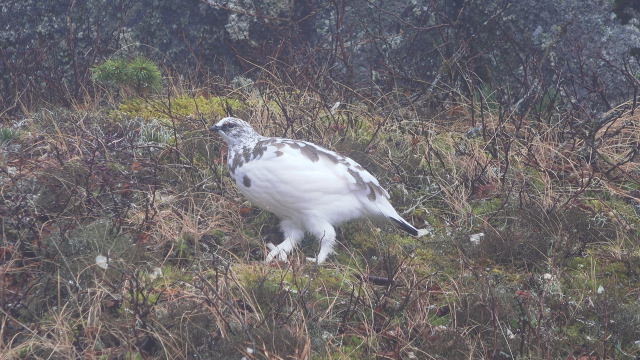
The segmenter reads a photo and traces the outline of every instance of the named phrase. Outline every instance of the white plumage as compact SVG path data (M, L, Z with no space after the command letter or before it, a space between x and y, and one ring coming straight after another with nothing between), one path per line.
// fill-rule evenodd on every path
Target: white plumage
M390 219L401 228L415 236L425 235L429 231L416 229L402 218L388 201L389 195L372 175L353 160L317 145L307 142L281 138L264 137L255 132L249 124L240 119L227 116L209 129L219 133L228 145L228 163L230 172L240 190L254 205L273 213L281 219L280 226L285 240L277 246L269 244L270 251L266 258L267 263L276 257L284 261L307 231L320 241L320 249L316 258L310 259L321 263L332 253L336 235L334 227L347 221L362 217Z

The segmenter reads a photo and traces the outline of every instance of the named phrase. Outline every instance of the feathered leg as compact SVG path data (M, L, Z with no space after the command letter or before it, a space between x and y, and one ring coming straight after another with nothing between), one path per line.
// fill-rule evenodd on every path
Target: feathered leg
M280 223L280 228L284 235L284 240L280 244L276 246L270 243L266 245L269 247L270 251L265 260L266 263L271 262L275 256L281 261L287 261L287 256L300 241L304 236L304 231L294 223L289 220L282 220Z
M312 234L319 240L320 244L320 249L316 258L307 258L307 260L315 262L319 264L326 261L327 257L333 253L333 248L335 244L336 238L336 233L334 227L329 223L323 223L321 224L317 224L309 229Z

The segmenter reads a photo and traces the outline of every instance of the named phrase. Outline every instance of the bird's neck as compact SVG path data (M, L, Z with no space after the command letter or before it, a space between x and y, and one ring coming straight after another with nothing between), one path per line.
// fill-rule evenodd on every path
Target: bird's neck
M242 138L242 140L238 140L228 143L229 156L232 157L237 153L241 153L247 150L251 151L256 145L259 141L265 139L265 137L260 135L256 133L246 137Z

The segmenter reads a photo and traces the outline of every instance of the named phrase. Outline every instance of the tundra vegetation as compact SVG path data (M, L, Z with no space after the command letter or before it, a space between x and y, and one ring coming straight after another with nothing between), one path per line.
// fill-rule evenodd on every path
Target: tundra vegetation
M640 357L640 111L636 102L640 85L640 6L635 1L557 0L266 1L220 0L173 2L156 0L6 1L0 6L0 352L5 359L632 359ZM309 241L288 263L263 264L267 242L280 242L276 218L247 204L228 175L223 143L205 129L214 121L228 114L250 120L262 134L309 140L350 156L378 177L402 215L419 227L434 226L433 237L412 238L383 223L356 222L340 227L336 256L322 267L303 261L318 248Z

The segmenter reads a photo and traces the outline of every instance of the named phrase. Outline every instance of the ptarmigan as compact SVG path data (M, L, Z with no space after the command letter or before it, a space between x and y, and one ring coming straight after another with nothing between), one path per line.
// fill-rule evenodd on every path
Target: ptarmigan
M220 134L228 146L228 162L229 170L239 189L253 204L278 216L281 221L280 226L285 240L277 246L269 243L270 251L266 258L266 263L275 258L285 261L288 255L301 240L307 231L319 240L320 247L317 257L310 259L322 264L333 251L336 235L334 227L350 220L363 217L389 219L403 230L414 236L422 236L429 232L424 229L418 230L402 218L388 201L389 195L371 174L355 161L312 143L282 138L261 136L246 122L237 118L225 117L209 129Z

